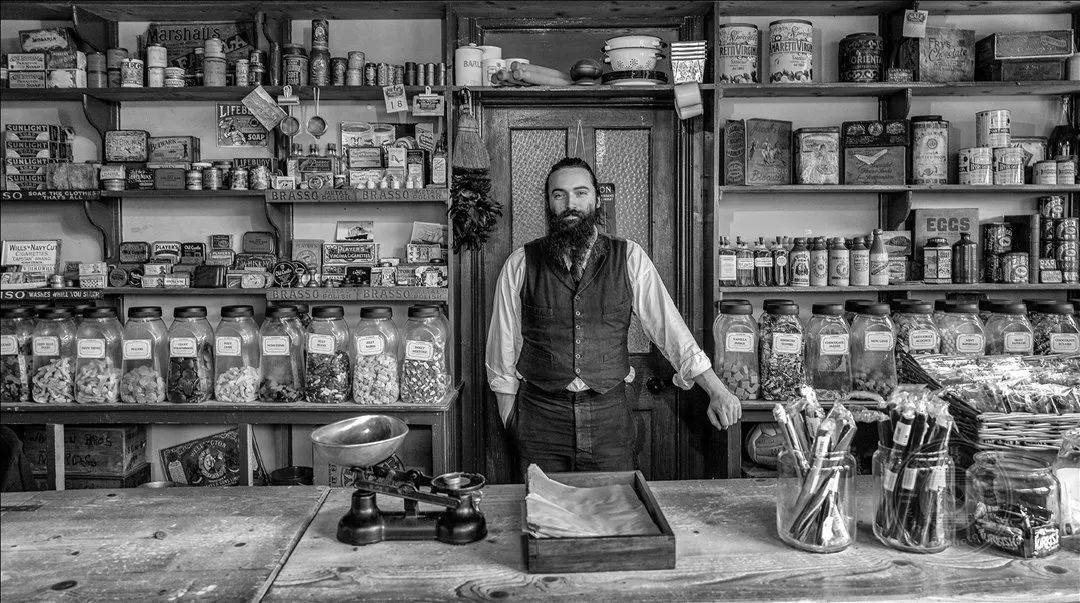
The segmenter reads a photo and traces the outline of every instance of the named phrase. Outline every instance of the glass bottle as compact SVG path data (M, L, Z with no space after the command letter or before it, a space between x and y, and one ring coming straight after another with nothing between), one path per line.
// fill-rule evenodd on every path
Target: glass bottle
M987 354L992 355L1011 354L1032 355L1034 342L1032 326L1027 318L1025 305L1021 302L995 301L988 308L991 313L985 325Z
M985 329L978 317L978 307L976 303L957 302L946 306L944 315L939 322L939 331L942 342L942 353L953 355L967 355L980 356L985 355Z
M11 404L30 402L32 354L33 311L29 308L14 307L0 309L0 403Z
M86 311L76 333L75 399L78 404L114 404L118 402L122 360L122 328L113 308L95 308Z
M169 349L167 341L167 330L162 317L161 307L133 307L128 309L127 320L124 327L122 349L122 374L120 382L120 401L129 404L157 404L165 401L166 393L166 375L169 364Z
M1060 100L1061 111L1059 122L1053 129L1050 136L1047 154L1047 158L1076 155L1080 154L1077 142L1080 137L1080 131L1071 124L1075 123L1070 120L1070 114L1073 110L1070 95L1061 95Z
M873 239L869 254L870 268L869 283L873 286L884 286L889 284L889 257L884 243L883 232L880 228L873 231Z
M169 366L167 374L167 400L172 403L199 403L209 400L213 394L214 374L214 332L207 318L207 312L205 306L182 306L174 308L173 315L174 320L167 334L169 353Z
M787 286L790 282L790 275L789 252L781 240L781 237L777 236L776 242L771 251L773 268L772 283L776 286Z
M387 405L397 403L399 398L399 364L401 359L399 331L393 321L392 309L388 307L366 307L361 309L360 318L353 332L354 338L354 349L353 398L356 403L368 405Z
M814 389L819 400L839 400L851 391L852 387L849 334L849 328L843 317L843 306L838 303L815 303L812 310L813 314L806 328L806 365L808 385Z
M1061 534L1065 536L1072 536L1080 533L1080 426L1069 430L1063 436L1061 445L1052 465L1052 472L1060 485Z
M290 176L299 179L299 165L304 155L303 150L303 145L300 143L293 143L291 146L291 151L286 161L286 176Z
M970 233L962 232L958 241L953 244L952 251L953 268L952 270L953 282L959 284L972 284L978 282L980 275L977 258L978 246L970 237Z
M294 307L288 306L275 306L267 309L266 316L259 331L260 349L260 377L259 399L266 402L277 403L289 403L302 401L302 370L303 354L302 347L303 333L295 328L293 321L299 326Z
M913 299L899 299L892 302L893 319L896 335L896 349L913 355L940 353L940 338L933 317L933 304L928 301Z
M870 267L869 250L866 245L864 237L855 237L849 251L850 263L849 277L851 286L869 286Z
M894 325L890 317L890 306L884 303L874 303L862 307L851 326L852 379L854 390L875 393L887 399L898 384L898 380L895 355L895 344Z
M829 274L828 247L825 237L818 237L814 239L814 244L810 251L810 265L809 284L816 287L827 286Z
M65 308L50 308L40 312L32 334L32 401L41 404L71 404L74 400L74 364L76 352L76 332L71 313Z
M408 312L409 317L402 333L404 359L402 363L400 393L402 404L439 404L452 385L448 361L447 348L448 334L436 308L423 306L411 306Z
M340 164L341 162L336 143L327 143L326 155L331 161L331 172L336 175L341 173Z
M260 382L260 354L259 329L254 320L254 311L251 305L232 305L221 308L221 319L214 333L215 399L220 402L235 403L252 403L256 401Z
M758 241L754 249L754 278L756 286L767 287L772 285L772 272L773 268L772 257L772 253L765 244L764 237L759 237Z
M741 237L737 237L736 258L736 286L745 287L754 286L755 282L754 261L754 254L743 241Z
M849 273L850 263L849 252L842 237L836 237L830 240L828 251L828 285L836 287L846 287L850 285Z
M800 465L800 459L790 450L784 450L778 457L776 516L777 535L787 544L799 549L822 553L842 551L855 541L857 500L855 488L856 463L853 456L846 452L829 452L816 459L805 479Z
M730 246L728 237L721 237L718 252L718 261L717 268L719 284L722 287L730 287L736 285L737 272L736 271L736 254L735 249Z
M305 401L316 403L341 403L347 401L351 394L351 378L349 349L351 345L351 337L348 325L344 319L344 311L342 306L316 306L312 311L312 320L306 331L305 358Z
M918 553L935 553L945 550L953 540L952 518L955 511L954 484L956 470L947 450L908 451L894 449L880 443L871 463L878 497L875 507L873 533L882 544L904 551Z
M973 540L984 542L998 549L1018 557L1027 558L1045 557L1054 553L1060 548L1060 524L1059 485L1048 461L1022 452L1004 451L984 451L974 454L974 462L968 470L965 497L970 515L969 535Z
M796 237L789 254L790 272L790 284L793 286L805 287L810 285L811 259L811 253L807 245L807 239L804 237Z
M759 365L762 399L770 401L784 401L796 399L799 395L799 388L805 384L805 374L803 332L803 326L799 319L799 306L794 303L773 305L765 308L769 319L765 323L759 346L760 354Z
M715 345L714 370L720 379L731 393L741 400L756 400L759 392L758 347L758 326L752 315L752 305L746 300L733 299L721 301L720 312L713 325L713 332Z
M1074 354L1080 351L1080 330L1072 313L1073 307L1069 302L1047 301L1038 302L1034 310L1043 317L1033 326L1034 344L1034 353L1038 355L1059 354Z

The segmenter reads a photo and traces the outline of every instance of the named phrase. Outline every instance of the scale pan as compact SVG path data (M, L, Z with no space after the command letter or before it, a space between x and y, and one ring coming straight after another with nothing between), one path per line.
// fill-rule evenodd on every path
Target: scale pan
M314 430L310 436L317 453L324 454L327 460L343 467L369 467L377 464L390 457L398 450L409 430L407 425L398 418L384 415L362 415L326 425Z

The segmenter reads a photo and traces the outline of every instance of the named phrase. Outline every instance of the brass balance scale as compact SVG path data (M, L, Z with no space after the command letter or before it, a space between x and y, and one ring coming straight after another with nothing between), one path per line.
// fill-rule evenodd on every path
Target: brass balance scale
M466 544L483 539L487 535L486 520L478 509L486 479L481 474L457 472L431 477L417 469L405 467L395 455L408 432L408 426L400 419L383 415L364 415L332 423L314 430L310 436L316 450L328 460L342 467L349 467L357 490L353 493L351 509L338 523L337 539L349 545L366 545L388 540L435 540L451 544ZM404 499L404 512L388 512L380 510L376 503L376 493ZM444 507L443 511L421 512L418 508L420 502Z

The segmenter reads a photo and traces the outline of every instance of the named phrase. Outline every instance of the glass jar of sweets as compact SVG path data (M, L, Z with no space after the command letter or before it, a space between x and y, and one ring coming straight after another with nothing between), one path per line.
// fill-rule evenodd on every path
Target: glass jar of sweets
M360 318L353 332L354 347L353 399L357 404L380 405L396 404L399 398L400 339L398 330L393 321L392 309L388 307L366 307L361 309Z
M233 305L221 307L221 319L214 333L215 351L215 399L220 402L237 403L252 403L256 401L260 380L260 348L258 327L255 322L253 306L247 305Z
M758 349L758 326L752 315L753 308L747 300L732 299L722 301L719 314L713 325L713 332L715 345L714 370L729 391L740 400L756 400L759 392Z
M898 380L896 365L894 325L891 319L889 305L884 303L876 303L862 306L852 325L851 331L852 367L853 386L855 390L875 393L886 399L897 386Z
M37 322L32 333L31 343L32 351L32 402L43 404L71 404L74 400L74 367L76 351L76 331L71 312L62 308L49 308L39 312Z
M167 373L167 400L173 403L199 403L209 400L213 393L214 373L214 332L207 318L207 312L205 306L182 306L174 308L173 315L174 319L167 334L169 353L169 365Z
M344 319L344 311L342 306L316 306L312 311L312 320L306 330L305 343L305 401L316 403L341 403L347 401L351 394L351 378L349 349L351 344L349 327Z
M1060 490L1061 532L1065 537L1080 534L1080 426L1067 431L1063 436L1062 443L1052 465L1052 471L1059 484Z
M933 317L933 304L927 301L914 299L901 299L892 301L892 317L896 332L896 349L914 355L940 353L940 339Z
M402 333L403 347L403 357L400 388L401 402L408 404L438 404L452 385L446 345L448 333L437 309L429 306L411 306L408 311L409 318Z
M1016 354L1029 355L1033 354L1033 335L1032 326L1028 320L1026 306L1021 302L997 301L988 305L987 309L990 313L985 329L988 355Z
M852 390L850 345L848 324L843 320L843 306L838 303L814 303L812 309L812 315L806 329L806 368L808 385L813 388L819 400L840 400Z
M15 307L0 309L0 403L11 404L29 402L31 389L32 335L34 326L33 313L30 308Z
M803 333L803 326L799 319L799 306L792 302L783 304L774 304L767 307L763 322L767 325L762 331L759 348L759 366L761 381L761 398L770 401L783 401L797 399L800 387L805 384L805 371Z
M993 309L1004 303L1007 303L1011 300L1001 299L988 299L980 299L978 303L979 311L979 317L985 326L993 313Z
M266 402L279 403L290 403L302 400L302 374L301 367L303 362L302 343L302 331L298 331L299 322L294 308L290 306L275 306L267 309L266 316L260 330L260 369L261 381L259 391L259 399Z
M985 355L985 331L982 322L978 317L978 307L977 303L956 302L946 306L944 314L939 323L939 331L942 342L942 353L952 355L965 355L980 356Z
M853 324L855 318L859 313L861 308L864 306L877 303L875 300L863 299L849 299L844 302L844 310L843 317L845 321L849 326Z
M973 539L990 545L1015 556L1025 558L1042 557L1055 553L1060 547L1060 528L1059 485L1048 461L1018 452L984 451L974 454L974 464L968 469L966 495L970 520L969 533Z
M80 404L114 404L118 402L122 362L122 328L113 308L94 308L86 311L77 331L76 344L75 401Z
M855 490L856 459L847 452L828 452L813 461L805 478L799 464L801 460L790 450L784 450L778 457L778 477L776 493L776 524L778 535L786 544L799 549L822 553L829 553L844 550L854 542L856 531L856 515L857 502Z
M792 300L779 298L767 298L763 300L762 311L757 321L758 339L760 341L766 329L770 328L774 317L770 310L778 306L790 305L796 303Z
M155 404L164 402L166 394L166 376L169 363L169 349L166 335L167 330L162 319L161 307L133 307L128 309L127 321L124 327L122 349L122 375L120 381L120 399L123 403L134 404Z
M1071 303L1062 301L1042 301L1037 303L1034 309L1041 317L1033 327L1034 341L1034 353L1038 355L1059 354L1074 354L1080 351L1080 330L1073 315L1073 308Z
M919 553L934 553L942 551L949 546L953 538L952 519L955 507L954 488L954 465L947 451L938 450L921 452L904 451L880 444L873 457L873 473L877 495L873 526L873 534L883 544L904 551Z

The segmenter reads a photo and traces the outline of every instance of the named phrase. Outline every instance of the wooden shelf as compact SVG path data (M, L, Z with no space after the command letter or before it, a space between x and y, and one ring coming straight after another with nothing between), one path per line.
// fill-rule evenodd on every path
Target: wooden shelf
M274 288L266 290L267 301L331 302L366 302L370 301L387 302L415 302L424 301L445 302L449 300L448 289L444 287L342 287L338 288Z
M154 296L263 296L269 291L265 288L255 289L225 288L168 288L116 287L111 287L102 290L105 296L139 295Z
M7 102L81 102L84 95L113 103L136 102L170 102L239 101L252 91L254 87L215 87L198 86L177 88L92 88L44 89L3 89L0 93L0 100ZM320 88L320 101L354 100L383 101L383 89L376 86L330 86ZM293 87L294 92L303 100L312 100L314 87ZM274 98L281 93L282 86L263 86ZM425 90L423 86L408 86L405 93L410 96ZM432 92L441 94L448 89L444 86L433 86Z
M22 201L50 203L55 202L72 202L93 201L99 199L103 196L102 191L94 190L60 190L26 191L6 190L0 192L0 201L9 202L18 202Z
M121 199L125 198L134 199L181 198L207 198L211 199L255 197L261 199L265 196L266 190L233 190L229 189L209 190L188 190L184 189L164 190L151 189L145 190L101 191L101 197Z
M625 98L673 98L674 85L669 84L660 84L651 86L578 85L562 86L481 87L469 89L482 101L492 99L602 99Z
M1045 193L1080 193L1080 185L1047 185L1035 184L1013 185L966 185L958 184L936 185L755 185L751 186L731 185L716 186L716 192L738 194L869 194L910 192L932 194L977 194L1022 193L1038 194Z
M158 199L182 198L195 199L257 198L272 203L389 203L402 202L425 203L446 203L450 197L448 188L399 189L347 189L294 190L188 190L184 189L162 190L144 190L100 191L101 198Z
M923 82L901 83L886 82L854 83L837 82L794 84L704 84L703 89L716 91L727 98L840 97L880 97L899 93L910 89L913 96L959 96L1060 95L1080 92L1080 82L1066 81L1046 82L963 82L941 83Z
M0 302L12 302L22 304L36 302L95 300L103 298L103 289L63 288L59 289L43 288L36 289L0 289Z
M937 284L910 283L893 285L833 287L829 286L799 287L788 286L770 287L718 287L715 291L718 300L727 294L822 294L832 294L841 295L850 293L926 291L933 292L960 292L967 291L978 292L1004 290L1017 291L1080 291L1080 284L1075 283L1053 284L1011 284L989 283L963 284Z

